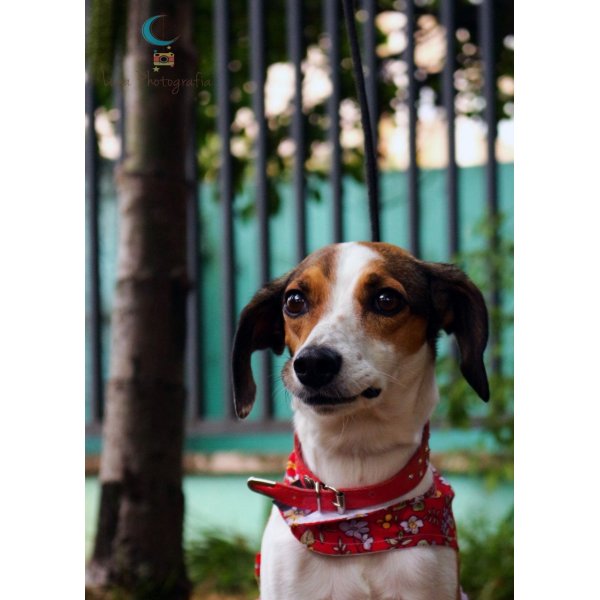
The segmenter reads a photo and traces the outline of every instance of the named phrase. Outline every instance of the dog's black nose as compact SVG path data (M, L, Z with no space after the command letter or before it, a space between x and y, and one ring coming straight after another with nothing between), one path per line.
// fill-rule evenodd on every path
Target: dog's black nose
M342 361L342 357L335 351L326 347L313 346L303 349L298 355L294 361L293 366L296 374L301 383L315 389L323 386L332 381L340 370Z

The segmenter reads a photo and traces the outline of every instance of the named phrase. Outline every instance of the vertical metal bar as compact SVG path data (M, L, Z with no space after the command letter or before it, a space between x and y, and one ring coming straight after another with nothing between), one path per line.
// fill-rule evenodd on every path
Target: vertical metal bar
M196 104L192 103L190 116L191 126L188 136L186 153L185 176L191 187L188 197L186 224L187 231L186 246L188 278L190 285L187 301L186 340L186 364L187 406L186 414L188 422L192 424L205 416L205 407L203 391L203 367L202 304L202 264L200 254L200 231L199 186L197 155L197 121Z
M292 136L295 146L295 154L293 168L293 181L295 216L296 234L296 259L299 263L306 255L306 230L304 165L306 152L305 145L305 134L304 117L302 109L302 72L301 65L304 52L302 0L287 0L287 20L288 50L294 69L294 109L291 127Z
M442 77L442 93L447 122L447 135L448 155L447 178L446 182L448 207L448 252L450 261L456 256L460 249L459 232L458 187L458 172L456 160L455 109L454 74L456 61L455 56L455 0L441 0L441 22L445 29L446 47L446 57Z
M496 95L494 37L493 21L494 17L493 0L483 0L480 6L479 13L480 41L484 66L484 82L485 116L488 132L486 143L487 147L486 178L486 187L488 207L491 216L495 217L498 211L497 192L497 181L495 147L497 129L496 118Z
M118 164L122 163L125 157L126 140L125 111L125 97L123 86L119 84L114 86L114 103L118 111L119 116L116 128L120 143L120 154L118 160ZM120 82L123 78L123 63L122 52L121 50L117 50L113 69L116 75L116 81Z
M90 402L93 421L98 422L103 418L104 396L102 353L102 310L100 284L99 208L100 201L99 190L99 162L94 117L95 119L96 100L93 82L88 74L86 81L85 96L87 125L85 167L87 218L89 248L87 269L89 274L89 296L90 300L89 313L89 332L91 340L91 359L92 367L90 376L92 381Z
M373 145L377 155L378 143L378 123L379 119L378 106L377 79L376 28L375 30L376 0L363 0L363 9L366 13L366 20L364 24L364 54L366 91L370 118L373 141Z
M487 159L485 168L487 205L491 231L490 237L491 275L492 286L491 297L491 346L498 345L500 341L500 334L498 320L494 317L500 305L501 300L499 276L495 259L499 250L498 221L497 163L495 153L495 147L497 130L496 97L494 16L493 0L483 0L479 8L479 38L484 66L484 89L485 107L484 116L487 126ZM499 353L493 352L492 357L492 371L498 373L501 369L501 359Z
M414 0L407 0L406 6L407 26L407 40L406 57L408 69L408 114L409 156L408 179L409 219L409 242L411 251L415 256L419 256L421 251L420 228L420 208L418 182L417 149L417 113L416 104L417 88L415 76L415 62L414 58L415 46L415 19Z
M258 125L255 165L256 171L256 203L259 231L259 268L261 284L267 283L270 278L270 270L269 259L270 255L268 195L266 172L267 144L267 132L266 127L264 94L265 78L265 33L264 0L250 0L249 4L251 79L253 83L252 103L254 115ZM260 369L262 388L263 417L269 420L273 415L274 411L271 381L271 355L267 352L262 352Z
M250 0L250 26L251 76L253 84L252 104L254 113L258 126L258 131L256 143L256 201L259 225L260 273L262 284L267 283L270 277L269 256L269 228L266 168L267 150L267 128L265 114L265 100L264 96L265 76L265 37L264 0Z
M189 422L203 418L205 411L203 392L203 388L201 316L202 312L201 295L202 272L200 256L199 209L199 197L196 161L195 132L195 118L193 132L190 136L192 147L188 153L188 158L191 163L190 179L193 183L187 208L187 252L188 276L190 283L187 306L186 359L188 394L188 407L187 414Z
M325 29L329 42L329 55L330 75L332 86L332 92L327 101L327 114L329 119L328 142L331 148L331 164L329 180L332 197L333 242L342 242L344 238L342 176L339 109L341 96L340 63L340 42L339 23L340 17L339 4L337 0L328 0L324 3L324 15Z
M235 415L232 395L229 359L231 353L235 319L234 239L233 230L233 187L232 158L230 150L230 135L231 117L229 64L230 58L230 11L229 0L214 0L214 8L216 48L217 88L217 105L218 109L217 124L220 141L220 161L219 184L222 223L221 250L222 261L221 270L222 312L222 353L225 362L222 381L223 398L228 407L228 416L233 419Z

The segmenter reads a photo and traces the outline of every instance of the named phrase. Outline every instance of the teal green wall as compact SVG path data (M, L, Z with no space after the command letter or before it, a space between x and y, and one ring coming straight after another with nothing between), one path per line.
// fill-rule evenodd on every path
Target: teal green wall
M204 394L208 419L220 419L226 412L221 390L222 374L229 366L223 355L220 332L221 317L219 252L221 225L220 205L210 184L200 187L202 284L202 299ZM445 199L446 174L444 170L420 171L422 258L434 261L448 261L447 206ZM100 212L102 297L105 316L104 337L105 358L104 365L105 375L108 367L109 330L108 319L112 302L116 256L118 226L115 195L109 168L102 180L102 204ZM483 241L479 229L486 210L484 168L459 169L460 243L465 252L482 248ZM235 218L236 301L238 314L260 285L258 266L258 227L255 219ZM381 175L381 204L382 240L405 247L408 245L408 218L407 175L403 172L390 172ZM294 216L289 183L280 183L281 208L271 219L272 276L278 276L294 266ZM308 250L312 251L331 242L332 222L329 188L326 182L311 179L309 188L319 191L319 198L312 194L307 203ZM349 240L369 239L369 221L365 187L354 180L344 180L344 215L345 237ZM269 451L284 450L288 443L287 436L280 434L228 438L222 437L188 441L188 447L207 450L228 447ZM511 163L498 166L500 210L503 214L502 236L512 240L513 224L513 167ZM289 403L280 380L275 378L275 410L277 418L288 419L290 415ZM234 209L239 212L252 201L253 186L248 186L235 200ZM512 370L512 330L505 332L504 346L505 364ZM91 438L86 441L88 452L96 452L100 446L98 440ZM285 357L276 357L274 373L278 373ZM504 302L512 303L512 289L504 295ZM89 419L89 407L86 399L86 414ZM256 414L250 416L249 420L259 418Z

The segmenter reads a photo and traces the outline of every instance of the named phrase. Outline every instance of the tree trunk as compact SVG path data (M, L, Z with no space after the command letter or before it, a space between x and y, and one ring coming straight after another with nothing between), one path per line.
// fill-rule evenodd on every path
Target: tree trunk
M89 586L119 586L134 593L134 598L171 599L187 598L189 587L183 558L182 541L184 502L182 490L182 452L184 429L184 357L188 282L186 258L186 214L193 190L193 117L195 88L182 80L193 80L197 62L192 40L193 12L191 0L130 0L128 4L126 53L124 61L125 127L125 154L117 174L120 222L117 283L112 320L111 357L100 472L101 500L94 554L86 572ZM165 40L179 36L170 49L153 47L140 35L143 22L155 15L167 15L153 24L154 35ZM175 66L153 71L153 50L175 53Z

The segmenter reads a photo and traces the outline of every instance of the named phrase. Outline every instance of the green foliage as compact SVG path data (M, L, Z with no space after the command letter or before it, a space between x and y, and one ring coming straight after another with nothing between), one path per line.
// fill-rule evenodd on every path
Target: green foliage
M113 72L113 66L119 49L124 49L125 31L125 25L127 10L127 0L91 0L91 10L88 16L86 34L86 60L90 74L97 83L111 80ZM100 84L101 102L110 103L110 97Z
M255 552L249 548L247 543L242 537L224 537L220 534L212 532L206 532L201 537L190 543L186 550L186 558L188 574L194 586L200 585L203 589L232 594L248 594L257 592L257 587L254 575L254 568Z
M461 583L470 600L512 600L514 591L514 531L513 514L512 509L495 530L483 521L477 521L468 529L464 528L460 530L461 552Z

